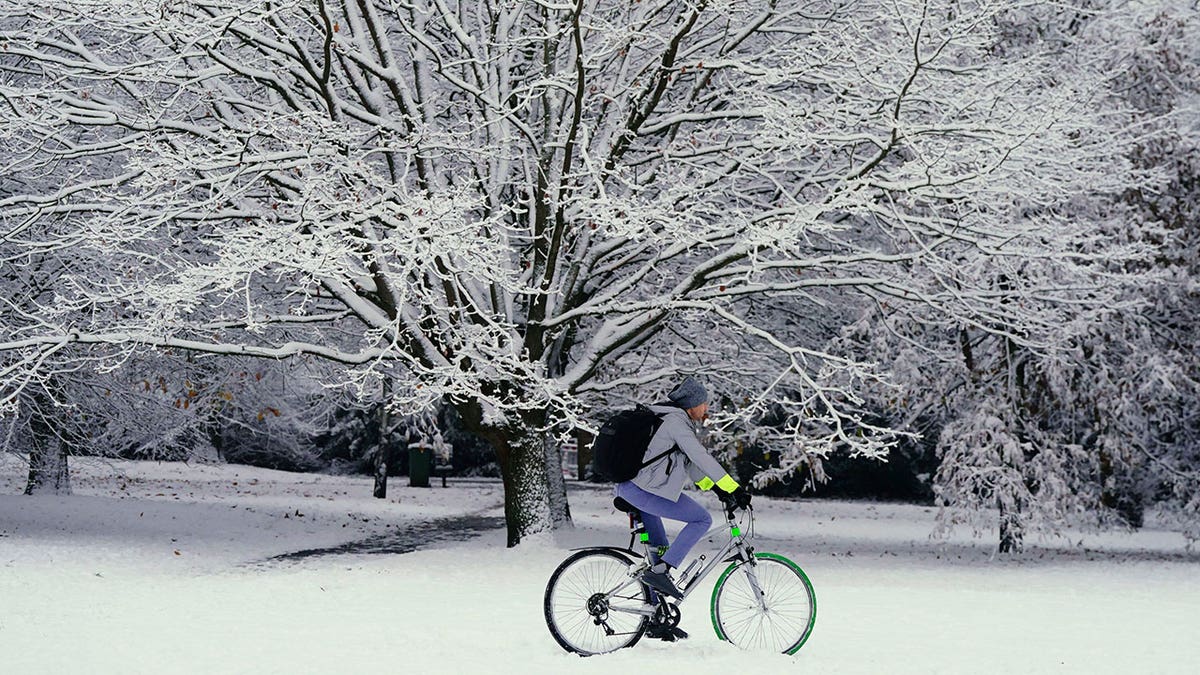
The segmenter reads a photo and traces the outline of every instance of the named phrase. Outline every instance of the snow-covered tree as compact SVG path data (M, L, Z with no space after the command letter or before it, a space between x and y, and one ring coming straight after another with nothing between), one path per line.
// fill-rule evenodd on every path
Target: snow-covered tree
M1157 179L1076 192L1060 203L1030 204L1027 215L1041 220L1046 208L1066 208L1093 224L1091 240L1079 240L1063 254L1082 254L1091 261L1077 269L1018 260L1007 266L1000 257L981 258L971 266L994 279L995 296L1005 314L980 321L954 321L941 312L905 305L875 307L842 340L850 351L888 361L896 388L877 390L875 405L908 409L911 417L939 419L941 467L935 478L944 530L958 523L998 527L1001 552L1020 550L1025 533L1058 534L1066 524L1141 524L1142 510L1152 503L1180 516L1190 534L1197 529L1195 312L1194 239L1195 188L1196 46L1184 36L1197 25L1197 10L1182 3L1097 3L1090 8L1049 8L1005 27L1013 50L1039 49L1046 39L1063 44L1061 73L1074 73L1079 64L1100 64L1114 74L1104 95L1113 133L1130 133L1129 158L1137 172ZM1040 279L1040 292L1025 292L1029 279ZM1104 9L1121 6L1120 15Z
M810 315L852 294L878 302L911 300L979 326L990 316L1022 313L1012 294L1053 293L1068 276L1013 276L1013 291L995 292L995 277L974 273L982 259L1079 268L1088 225L1061 206L1082 191L1111 190L1128 181L1127 142L1095 108L1105 73L1081 67L1061 78L1055 49L1009 53L998 48L1000 19L1043 4L986 1L574 0L566 3L438 0L214 0L170 2L9 0L0 9L0 134L10 151L0 183L0 236L6 262L46 253L70 263L45 282L56 300L2 315L5 381L18 384L46 353L72 346L106 345L113 357L144 347L273 358L313 355L344 365L343 381L371 390L389 379L394 409L408 413L447 400L496 450L505 483L510 545L567 517L553 430L588 424L587 403L643 387L662 388L681 371L702 370L733 404L723 410L727 429L771 413L783 420L767 438L786 454L777 471L790 471L833 449L878 455L889 433L862 421L857 393L872 368L807 345L807 317L780 313L781 295Z
M0 451L29 455L30 469L27 491L69 490L68 457L78 455L178 461L231 461L288 470L311 470L326 466L315 438L327 428L332 413L339 405L351 405L350 398L335 391L327 391L296 363L290 368L241 357L213 358L187 353L178 356L148 352L126 356L116 369L95 366L107 360L95 352L87 358L60 355L45 364L45 375L34 380L17 395L13 412L0 421Z
M1121 391L1109 395L1095 414L1106 422L1099 431L1110 449L1105 455L1106 505L1129 510L1138 519L1142 503L1153 503L1167 515L1179 520L1190 538L1200 538L1200 357L1200 210L1200 46L1194 38L1200 27L1200 8L1195 3L1168 1L1137 4L1136 20L1132 24L1141 45L1129 58L1120 81L1122 96L1141 110L1152 131L1138 144L1133 157L1139 165L1163 172L1166 181L1158 190L1130 190L1125 199L1144 217L1160 226L1158 254L1153 263L1158 282L1135 292L1145 301L1141 311L1118 322L1101 355L1109 357L1103 372L1109 392L1117 382Z

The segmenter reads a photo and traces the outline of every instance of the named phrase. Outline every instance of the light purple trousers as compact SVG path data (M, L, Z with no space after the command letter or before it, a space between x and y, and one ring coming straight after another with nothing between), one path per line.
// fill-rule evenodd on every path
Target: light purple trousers
M615 485L615 495L624 499L639 510L652 546L670 546L660 560L677 569L689 552L711 527L712 518L706 509L686 494L681 494L678 501L671 501L643 490L632 482L622 482ZM686 524L673 543L668 542L662 518L680 521Z

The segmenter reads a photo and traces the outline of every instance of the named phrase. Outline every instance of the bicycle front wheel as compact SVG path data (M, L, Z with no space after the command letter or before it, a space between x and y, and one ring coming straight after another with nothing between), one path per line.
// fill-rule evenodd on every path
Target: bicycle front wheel
M712 621L718 637L745 649L793 654L801 648L812 632L816 616L816 599L811 583L800 567L783 556L769 553L756 553L754 562L738 562L730 565L716 582L711 601Z
M566 650L583 655L601 654L632 646L637 643L645 631L648 617L644 612L650 607L650 593L648 587L628 577L632 561L612 550L584 550L570 557L557 568L549 580L544 597L544 612L547 625L556 642Z

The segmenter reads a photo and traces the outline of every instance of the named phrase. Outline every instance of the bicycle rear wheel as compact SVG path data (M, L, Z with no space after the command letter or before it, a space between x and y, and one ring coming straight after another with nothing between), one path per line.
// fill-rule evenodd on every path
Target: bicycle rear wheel
M612 596L607 593L629 581L628 572L632 564L628 558L612 550L585 550L570 556L556 569L548 582L544 598L544 612L547 625L556 642L566 650L583 655L601 654L632 646L641 638L646 628L648 616L629 610L644 610L650 605L650 590L637 581Z
M816 615L816 598L811 583L800 567L785 557L769 553L755 553L755 563L739 562L730 565L716 582L711 601L711 610L714 629L719 637L742 648L793 654L801 648L812 632Z

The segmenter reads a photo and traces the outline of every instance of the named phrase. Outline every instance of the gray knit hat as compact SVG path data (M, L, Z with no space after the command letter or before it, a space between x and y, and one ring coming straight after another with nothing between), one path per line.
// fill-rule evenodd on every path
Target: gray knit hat
M702 384L691 376L688 376L668 394L668 400L685 409L689 409L702 404L708 401L708 393Z

